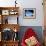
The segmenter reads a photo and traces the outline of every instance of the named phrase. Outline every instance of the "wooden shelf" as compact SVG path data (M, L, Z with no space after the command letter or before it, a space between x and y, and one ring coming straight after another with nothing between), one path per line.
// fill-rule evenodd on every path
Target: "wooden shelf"
M2 22L6 22L5 19L5 17L14 16L14 17L17 16L18 17L19 16L19 12L17 11L19 11L19 7L0 7L0 12L1 20L1 24L5 24ZM8 24L8 18L6 18L7 22ZM9 13L12 12L14 13ZM17 23L18 25L18 20ZM16 14L16 12L17 12L17 13Z
M15 28L17 31L21 28L20 27L17 23L16 25L14 24L0 24L1 31L6 28L10 28L11 29L14 31Z
M16 41L9 40L11 41L2 41L6 43L11 42L9 43L15 42L19 42L19 40L14 40Z
M3 42L5 41L1 42L3 41L0 42L1 44L0 45L5 46L18 46L18 43L20 42L16 41L7 41Z
M20 7L0 7L0 9L4 10L5 9L18 9Z
M18 11L19 11L19 7L0 7L0 20L1 20L1 24L0 24L0 32L3 33L3 30L5 29L8 28L8 29L12 29L10 31L14 31L15 34L15 29L16 29L16 31L18 33L19 29L20 29L20 27L18 23L18 16L19 16L19 12ZM18 43L19 42L17 38L17 41L13 41L13 39L10 39L9 41L4 41L4 39L2 39L3 37L2 37L2 34L1 34L1 41L0 41L0 46L18 46ZM9 17L9 16L14 16L15 17L17 16L16 20L17 19L17 24L8 24L8 20L7 17ZM15 36L13 37L14 38ZM16 35L18 35L16 34ZM18 37L16 36L18 38ZM11 12L11 13L10 13ZM17 13L16 12L17 12ZM6 18L6 19L5 18ZM16 22L16 21L15 22ZM12 34L13 35L13 34ZM16 39L15 39L16 40Z

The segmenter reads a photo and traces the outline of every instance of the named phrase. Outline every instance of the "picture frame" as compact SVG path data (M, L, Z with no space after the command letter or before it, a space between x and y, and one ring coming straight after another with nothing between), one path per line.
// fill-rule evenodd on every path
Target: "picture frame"
M24 8L23 11L24 15L22 16L26 19L35 19L36 17L36 8Z
M2 15L9 15L9 10L2 10Z
M10 10L9 13L11 15L16 15L18 12L14 10Z

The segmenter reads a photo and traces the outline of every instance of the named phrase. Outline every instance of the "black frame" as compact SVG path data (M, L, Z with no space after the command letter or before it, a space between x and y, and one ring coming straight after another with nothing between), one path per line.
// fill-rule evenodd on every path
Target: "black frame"
M26 19L35 19L36 17L36 8L24 8L23 11L24 16L22 16ZM31 16L31 14L32 14L32 15Z

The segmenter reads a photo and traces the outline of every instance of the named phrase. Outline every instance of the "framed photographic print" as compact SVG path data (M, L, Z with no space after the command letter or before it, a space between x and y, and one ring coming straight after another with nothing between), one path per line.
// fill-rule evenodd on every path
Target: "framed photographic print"
M2 15L9 15L9 10L2 10Z
M35 19L36 17L36 8L25 8L23 9L24 15L23 17L26 19Z

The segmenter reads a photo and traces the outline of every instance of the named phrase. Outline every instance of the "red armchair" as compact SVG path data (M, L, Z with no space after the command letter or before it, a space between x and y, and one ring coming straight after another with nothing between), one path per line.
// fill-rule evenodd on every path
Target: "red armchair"
M37 40L37 36L36 34L32 28L28 28L25 33L23 38L22 38L21 46L33 46L33 45L27 45L29 42L26 43L25 41L28 41L29 40L29 41L32 40L33 38L32 38L33 35L34 39L36 38L36 44L34 46L41 46L41 44L39 43L39 41ZM31 38L31 39L30 39ZM28 40L27 39L28 39ZM29 39L30 39L30 40ZM35 41L35 40L34 40ZM31 43L30 44L31 44Z

